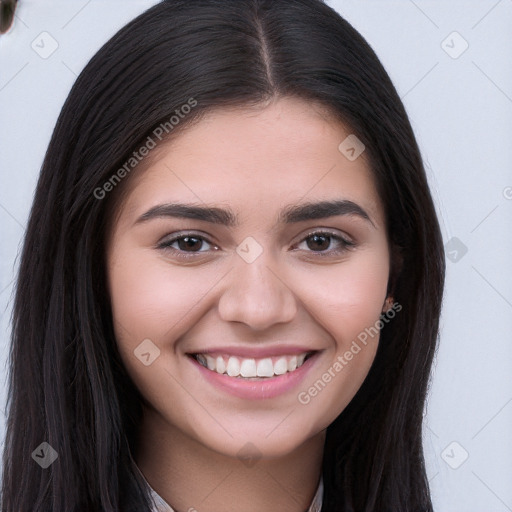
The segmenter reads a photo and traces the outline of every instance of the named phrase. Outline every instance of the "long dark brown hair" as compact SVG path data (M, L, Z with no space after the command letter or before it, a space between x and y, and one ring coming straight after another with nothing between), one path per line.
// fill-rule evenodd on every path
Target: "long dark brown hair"
M127 374L117 351L105 275L105 234L114 195L97 192L160 125L191 98L198 102L176 127L180 131L214 108L262 105L273 97L288 96L321 103L364 143L377 188L383 202L393 258L388 290L403 310L382 329L377 354L366 380L349 405L328 428L323 462L324 494L322 512L432 512L422 446L422 421L432 362L436 350L445 271L442 239L420 152L401 100L373 50L349 23L320 0L165 0L146 11L115 34L93 57L76 81L60 113L41 170L24 241L14 303L9 375L7 435L3 461L2 512L148 511L150 507L147 489L132 460L143 399ZM33 461L32 452L44 441L58 452L58 459L45 470ZM131 179L129 175L115 185L116 193Z

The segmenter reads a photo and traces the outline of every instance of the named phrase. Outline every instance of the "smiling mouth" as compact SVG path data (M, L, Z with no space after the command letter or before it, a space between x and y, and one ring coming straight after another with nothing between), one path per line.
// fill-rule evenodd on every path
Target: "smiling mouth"
M223 354L207 354L205 353L187 354L204 367L213 372L235 378L244 379L260 379L271 378L293 372L302 366L316 351L310 351L299 354L291 355L285 355L261 358L245 358Z

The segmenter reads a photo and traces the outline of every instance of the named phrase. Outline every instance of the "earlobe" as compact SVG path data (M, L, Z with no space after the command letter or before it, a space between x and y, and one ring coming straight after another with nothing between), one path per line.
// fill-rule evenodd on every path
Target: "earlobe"
M392 296L388 296L385 301L383 306L382 313L384 313L388 312L391 308L394 301L394 299Z

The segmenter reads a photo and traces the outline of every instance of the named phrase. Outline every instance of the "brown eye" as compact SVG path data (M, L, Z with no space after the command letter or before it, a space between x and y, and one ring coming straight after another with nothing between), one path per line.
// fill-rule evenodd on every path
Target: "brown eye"
M355 247L355 243L339 235L328 232L316 232L308 235L301 243L306 243L307 249L311 252L321 253L322 255L335 255L343 252L351 247ZM334 241L338 248L332 249L333 241Z
M332 236L321 234L316 234L311 236L306 240L308 240L307 244L310 249L314 251L323 251L329 248L331 241Z
M172 252L179 257L185 253L191 254L198 253L204 253L210 250L216 250L219 248L210 243L205 237L194 234L183 234L181 235L165 239L157 245L157 248L166 251ZM207 246L205 250L200 250L205 247Z
M203 242L201 239L194 237L184 237L177 239L179 249L186 251L190 250L194 252L200 249Z

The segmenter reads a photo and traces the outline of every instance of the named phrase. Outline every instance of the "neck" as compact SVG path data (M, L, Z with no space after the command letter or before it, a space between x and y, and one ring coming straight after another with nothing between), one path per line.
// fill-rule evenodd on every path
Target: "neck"
M259 512L267 510L278 510L284 512L304 512L308 510L318 486L321 473L325 431L321 431L286 456L274 459L261 459L250 462L232 458L209 449L167 422L155 411L146 409L140 430L135 458L138 466L153 489L177 512L201 511L218 512L231 512L235 502L237 512Z

